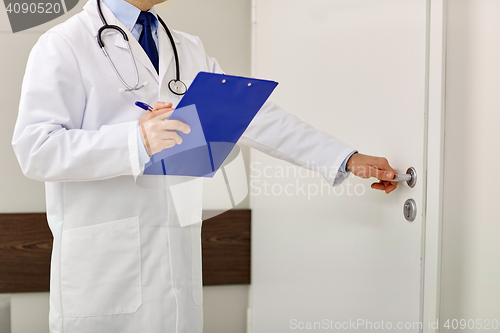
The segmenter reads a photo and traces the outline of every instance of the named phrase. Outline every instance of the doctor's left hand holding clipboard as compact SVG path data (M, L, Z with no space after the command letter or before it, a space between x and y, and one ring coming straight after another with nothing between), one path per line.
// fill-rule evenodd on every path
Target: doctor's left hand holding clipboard
M187 134L191 131L190 126L177 120L164 121L170 117L174 110L172 107L172 103L161 102L157 102L140 117L139 123L142 141L149 156L151 156L163 150L182 143L182 139L177 131ZM150 107L147 104L143 103L146 107ZM141 105L140 107L144 109Z

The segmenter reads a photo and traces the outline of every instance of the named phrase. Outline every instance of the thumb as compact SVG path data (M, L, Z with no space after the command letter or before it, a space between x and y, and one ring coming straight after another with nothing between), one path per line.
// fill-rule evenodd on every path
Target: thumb
M394 177L394 172L390 171L377 169L374 176L380 180L389 181L393 179Z

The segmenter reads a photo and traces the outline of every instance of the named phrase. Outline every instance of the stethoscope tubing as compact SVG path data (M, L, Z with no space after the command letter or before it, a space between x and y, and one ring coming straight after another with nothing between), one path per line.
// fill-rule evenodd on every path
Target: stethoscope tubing
M97 41L99 46L105 55L114 71L122 83L127 89L124 90L127 91L137 90L147 85L146 83L140 86L139 85L139 74L136 62L131 50L128 37L124 30L117 26L108 24L102 12L101 5L101 0L97 0L98 14L103 24L103 26L97 31ZM104 42L102 40L102 34L106 29L111 29L120 33L126 42L127 46L136 74L137 79L135 85L132 87L127 84L119 73L106 50ZM185 84L180 79L180 63L176 45L173 36L165 23L158 14L157 16L158 20L167 34L169 38L173 50L176 69L176 78L170 82L180 83L184 88L181 92L174 91L169 84L169 88L175 95L182 95L185 93Z
M172 35L170 31L167 27L165 23L159 15L157 15L157 17L160 23L163 27L167 34L171 43L173 50L175 63L176 65L176 81L180 81L180 76L179 59L178 55L177 48L175 45L175 42Z

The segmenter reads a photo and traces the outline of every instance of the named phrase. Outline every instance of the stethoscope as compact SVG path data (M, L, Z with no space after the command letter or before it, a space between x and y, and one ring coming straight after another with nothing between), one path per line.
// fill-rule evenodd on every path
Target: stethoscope
M128 91L132 91L141 89L149 84L147 81L142 84L139 83L139 72L130 46L128 37L124 30L115 25L108 25L103 15L101 8L100 0L97 0L97 5L98 13L103 25L98 31L97 36L97 40L98 44L102 50L116 74L122 83L127 88L120 88L118 92L122 93ZM100 35L107 29L112 29L118 31L123 37L126 42L127 46L136 74L136 82L134 86L131 86L127 84L119 73L116 67L106 51L105 46ZM168 85L171 92L177 95L184 95L187 90L186 86L180 79L180 68L178 55L174 40L171 33L162 19L158 16L156 16L169 37L173 50L176 68L176 78L170 81Z

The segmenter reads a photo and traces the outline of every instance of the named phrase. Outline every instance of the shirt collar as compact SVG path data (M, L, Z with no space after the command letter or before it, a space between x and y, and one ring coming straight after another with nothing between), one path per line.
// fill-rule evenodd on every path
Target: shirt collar
M134 27L141 12L141 10L124 0L100 0L110 9L117 19L131 31ZM149 11L151 13L157 18L157 14L153 6ZM154 24L155 31L156 30L159 22L155 19Z

